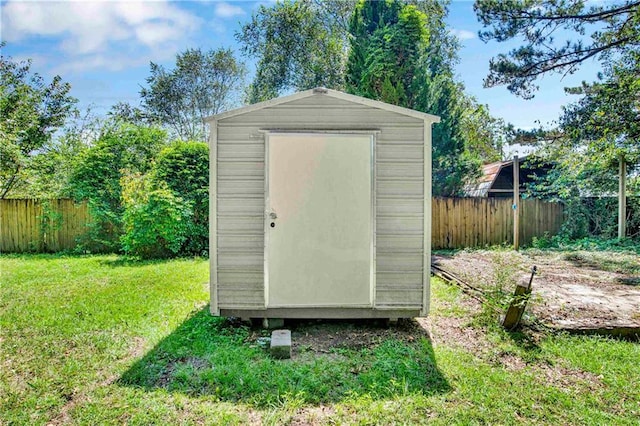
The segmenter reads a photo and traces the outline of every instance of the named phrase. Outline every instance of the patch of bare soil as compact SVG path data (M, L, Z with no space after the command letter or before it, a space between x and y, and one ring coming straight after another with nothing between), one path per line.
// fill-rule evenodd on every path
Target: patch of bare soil
M632 255L625 255L624 259L595 259L587 253L540 252L536 251L526 252L462 251L452 255L435 255L432 260L439 266L455 274L476 287L485 288L502 284L505 290L511 292L517 282L526 282L530 276L530 270L533 265L537 266L538 272L533 281L533 302L529 310L541 321L553 327L565 329L635 328L640 326L640 286L635 284L640 278L634 273L640 269L640 257ZM505 280L504 275L508 275L511 279ZM620 262L619 268L615 262Z
M392 338L404 342L413 342L421 336L429 338L428 332L412 319L400 319L395 325L389 326L385 321L379 320L290 320L286 321L285 327L292 331L292 356L303 354L335 354L337 350L342 349L357 350L374 347L384 341ZM260 330L255 330L247 340L251 342L256 341L260 336Z

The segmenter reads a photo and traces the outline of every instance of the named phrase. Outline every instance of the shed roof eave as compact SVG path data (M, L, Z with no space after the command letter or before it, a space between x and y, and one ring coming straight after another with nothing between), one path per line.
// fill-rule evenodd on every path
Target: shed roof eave
M259 110L264 108L271 107L317 95L327 96L368 106L420 119L432 124L440 122L440 117L434 115L413 110L362 97L324 88L315 88L293 94L249 105L203 118L203 122L207 123L240 115Z

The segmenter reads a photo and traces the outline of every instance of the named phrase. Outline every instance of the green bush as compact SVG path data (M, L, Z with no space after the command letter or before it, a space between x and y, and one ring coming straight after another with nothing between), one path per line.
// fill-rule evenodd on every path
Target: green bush
M602 251L625 252L632 252L640 254L640 242L638 239L626 238L621 240L617 238L586 237L577 239L571 239L562 235L557 235L550 237L548 235L538 238L534 238L531 247L541 249L556 249L568 251Z
M189 206L192 213L188 224L186 238L179 254L192 255L202 255L208 253L208 216L209 196L208 192L209 168L209 150L207 144L200 142L184 142L180 141L173 143L162 150L156 159L153 172L154 178L158 185L165 184L177 196L184 200Z
M175 196L173 192L165 187L155 187L148 176L133 175L122 177L122 198L124 207L123 222L123 234L120 239L124 253L134 255L145 259L170 257L179 254L188 236L189 224L191 220L191 208L182 198Z
M208 251L208 192L209 164L207 144L199 142L177 142L167 145L165 132L157 128L122 124L105 131L96 144L79 157L72 174L69 192L76 200L87 200L94 222L81 243L81 249L93 252L124 252L146 258L182 255L206 255Z
M609 197L572 198L565 201L565 214L567 219L562 226L560 235L565 239L574 240L589 237L596 237L602 239L609 239L616 238L618 234L618 197ZM640 197L627 196L627 236L633 239L640 239Z
M73 167L67 192L78 201L87 200L93 221L88 232L81 242L82 249L94 252L120 252L120 243L119 238L122 233L122 217L123 213L121 180L124 173L147 173L152 166L154 158L166 142L166 133L161 129L124 124L106 129L94 145L79 156Z

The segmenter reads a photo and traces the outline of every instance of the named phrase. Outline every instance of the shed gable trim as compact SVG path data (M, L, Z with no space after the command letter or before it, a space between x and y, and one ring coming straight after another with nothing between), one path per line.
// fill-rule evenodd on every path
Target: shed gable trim
M233 117L266 108L275 106L314 96L326 96L351 102L415 118L433 123L440 123L440 117L406 108L374 100L329 89L321 88L315 88L290 95L273 99L266 101L257 103L204 118L204 122L209 122Z

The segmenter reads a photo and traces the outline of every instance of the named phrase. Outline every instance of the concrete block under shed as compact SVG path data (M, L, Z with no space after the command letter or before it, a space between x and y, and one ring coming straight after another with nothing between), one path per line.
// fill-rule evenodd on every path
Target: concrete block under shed
M272 333L270 347L270 352L273 357L280 359L287 359L291 358L291 330L274 330Z
M280 328L284 326L284 319L280 318L264 318L262 322L263 326L263 328L270 329Z

